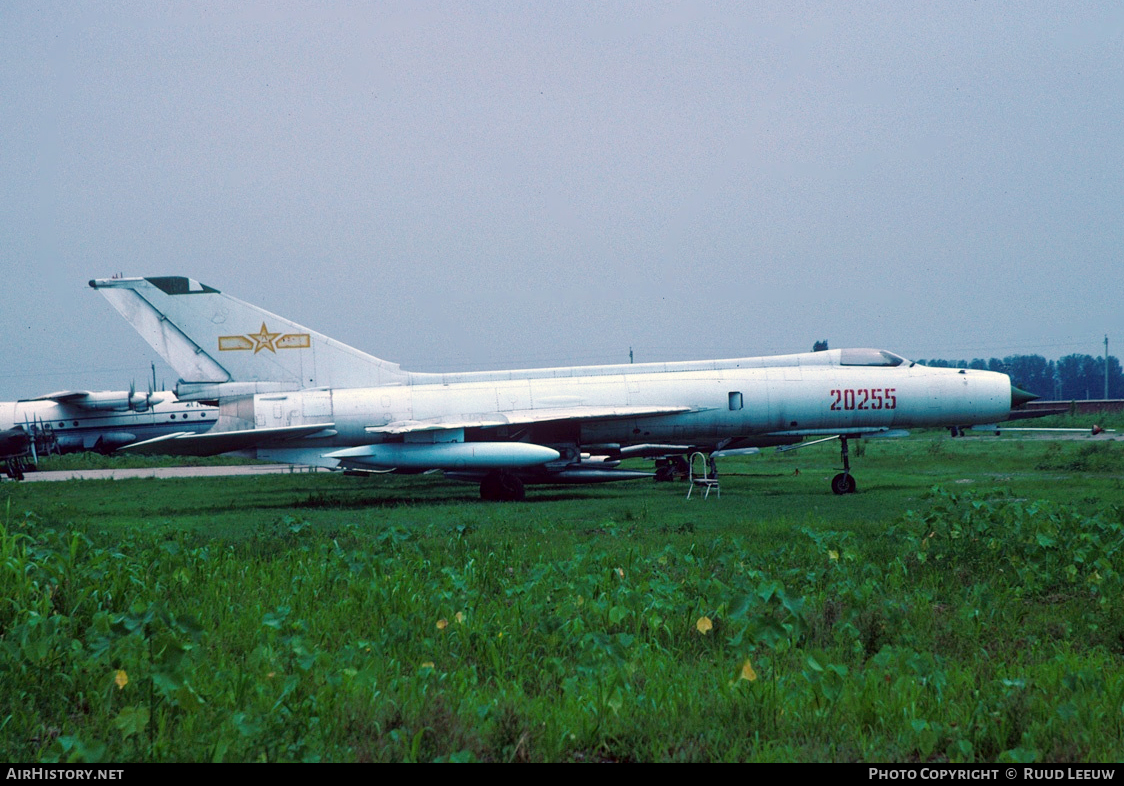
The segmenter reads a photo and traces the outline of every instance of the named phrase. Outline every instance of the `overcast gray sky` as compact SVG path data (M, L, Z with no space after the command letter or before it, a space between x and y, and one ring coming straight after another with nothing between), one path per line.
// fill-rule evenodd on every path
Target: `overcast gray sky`
M1124 355L1124 143L1124 6L1117 2L759 3L564 2L248 3L34 3L17 0L0 4L0 331L0 400L67 388L122 388L147 379L155 354L86 282L98 276L187 275L415 371L625 362L631 345L637 361L740 356L811 350L813 342L886 348L914 358L1100 353L1107 332L1113 354ZM173 385L175 375L158 361L157 376Z

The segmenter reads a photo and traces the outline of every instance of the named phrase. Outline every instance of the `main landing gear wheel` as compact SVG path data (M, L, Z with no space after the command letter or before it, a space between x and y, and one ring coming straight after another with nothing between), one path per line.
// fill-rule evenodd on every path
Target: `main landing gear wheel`
M521 501L525 499L525 491L523 482L515 475L507 472L494 471L487 474L482 480L480 486L480 495L482 500L489 501Z
M845 472L838 474L832 479L831 484L832 491L837 495L841 495L855 493L856 489L856 483L853 476Z

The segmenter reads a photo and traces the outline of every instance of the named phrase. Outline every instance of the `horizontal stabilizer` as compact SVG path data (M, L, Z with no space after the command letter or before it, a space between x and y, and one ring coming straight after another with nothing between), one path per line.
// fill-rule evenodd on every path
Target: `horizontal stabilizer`
M132 444L119 449L120 451L144 455L208 456L252 448L264 443L270 443L320 435L327 436L334 434L332 422L300 426L203 433L179 432Z

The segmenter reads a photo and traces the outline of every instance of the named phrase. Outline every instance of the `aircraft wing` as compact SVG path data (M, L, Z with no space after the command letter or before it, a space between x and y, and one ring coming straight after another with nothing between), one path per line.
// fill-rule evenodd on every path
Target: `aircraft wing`
M91 391L78 390L76 391L59 391L28 399L28 401L54 401L57 403L69 403L80 402L90 396Z
M549 422L622 419L684 413L698 410L688 406L645 407L637 406L574 406L556 408L506 411L420 421L399 421L380 426L371 426L364 429L369 433L399 435L416 432L477 428L492 428L513 425L526 425Z
M61 405L69 405L92 410L123 410L128 409L143 410L172 398L172 393L163 391L157 392L150 391L146 394L136 394L135 390L123 391L107 391L63 390L24 400L28 401L52 401Z
M317 436L331 436L335 434L333 422L292 427L251 429L234 431L196 433L192 432L179 432L136 443L119 448L118 452L127 452L143 455L174 455L207 456L256 447L263 443Z

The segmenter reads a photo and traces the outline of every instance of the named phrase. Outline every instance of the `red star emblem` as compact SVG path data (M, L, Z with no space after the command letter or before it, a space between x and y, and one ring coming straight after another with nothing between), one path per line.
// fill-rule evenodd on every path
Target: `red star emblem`
M264 321L258 334L248 334L248 337L255 342L254 353L256 354L263 349L267 349L272 352L276 352L275 343L280 333L270 333L267 329Z

